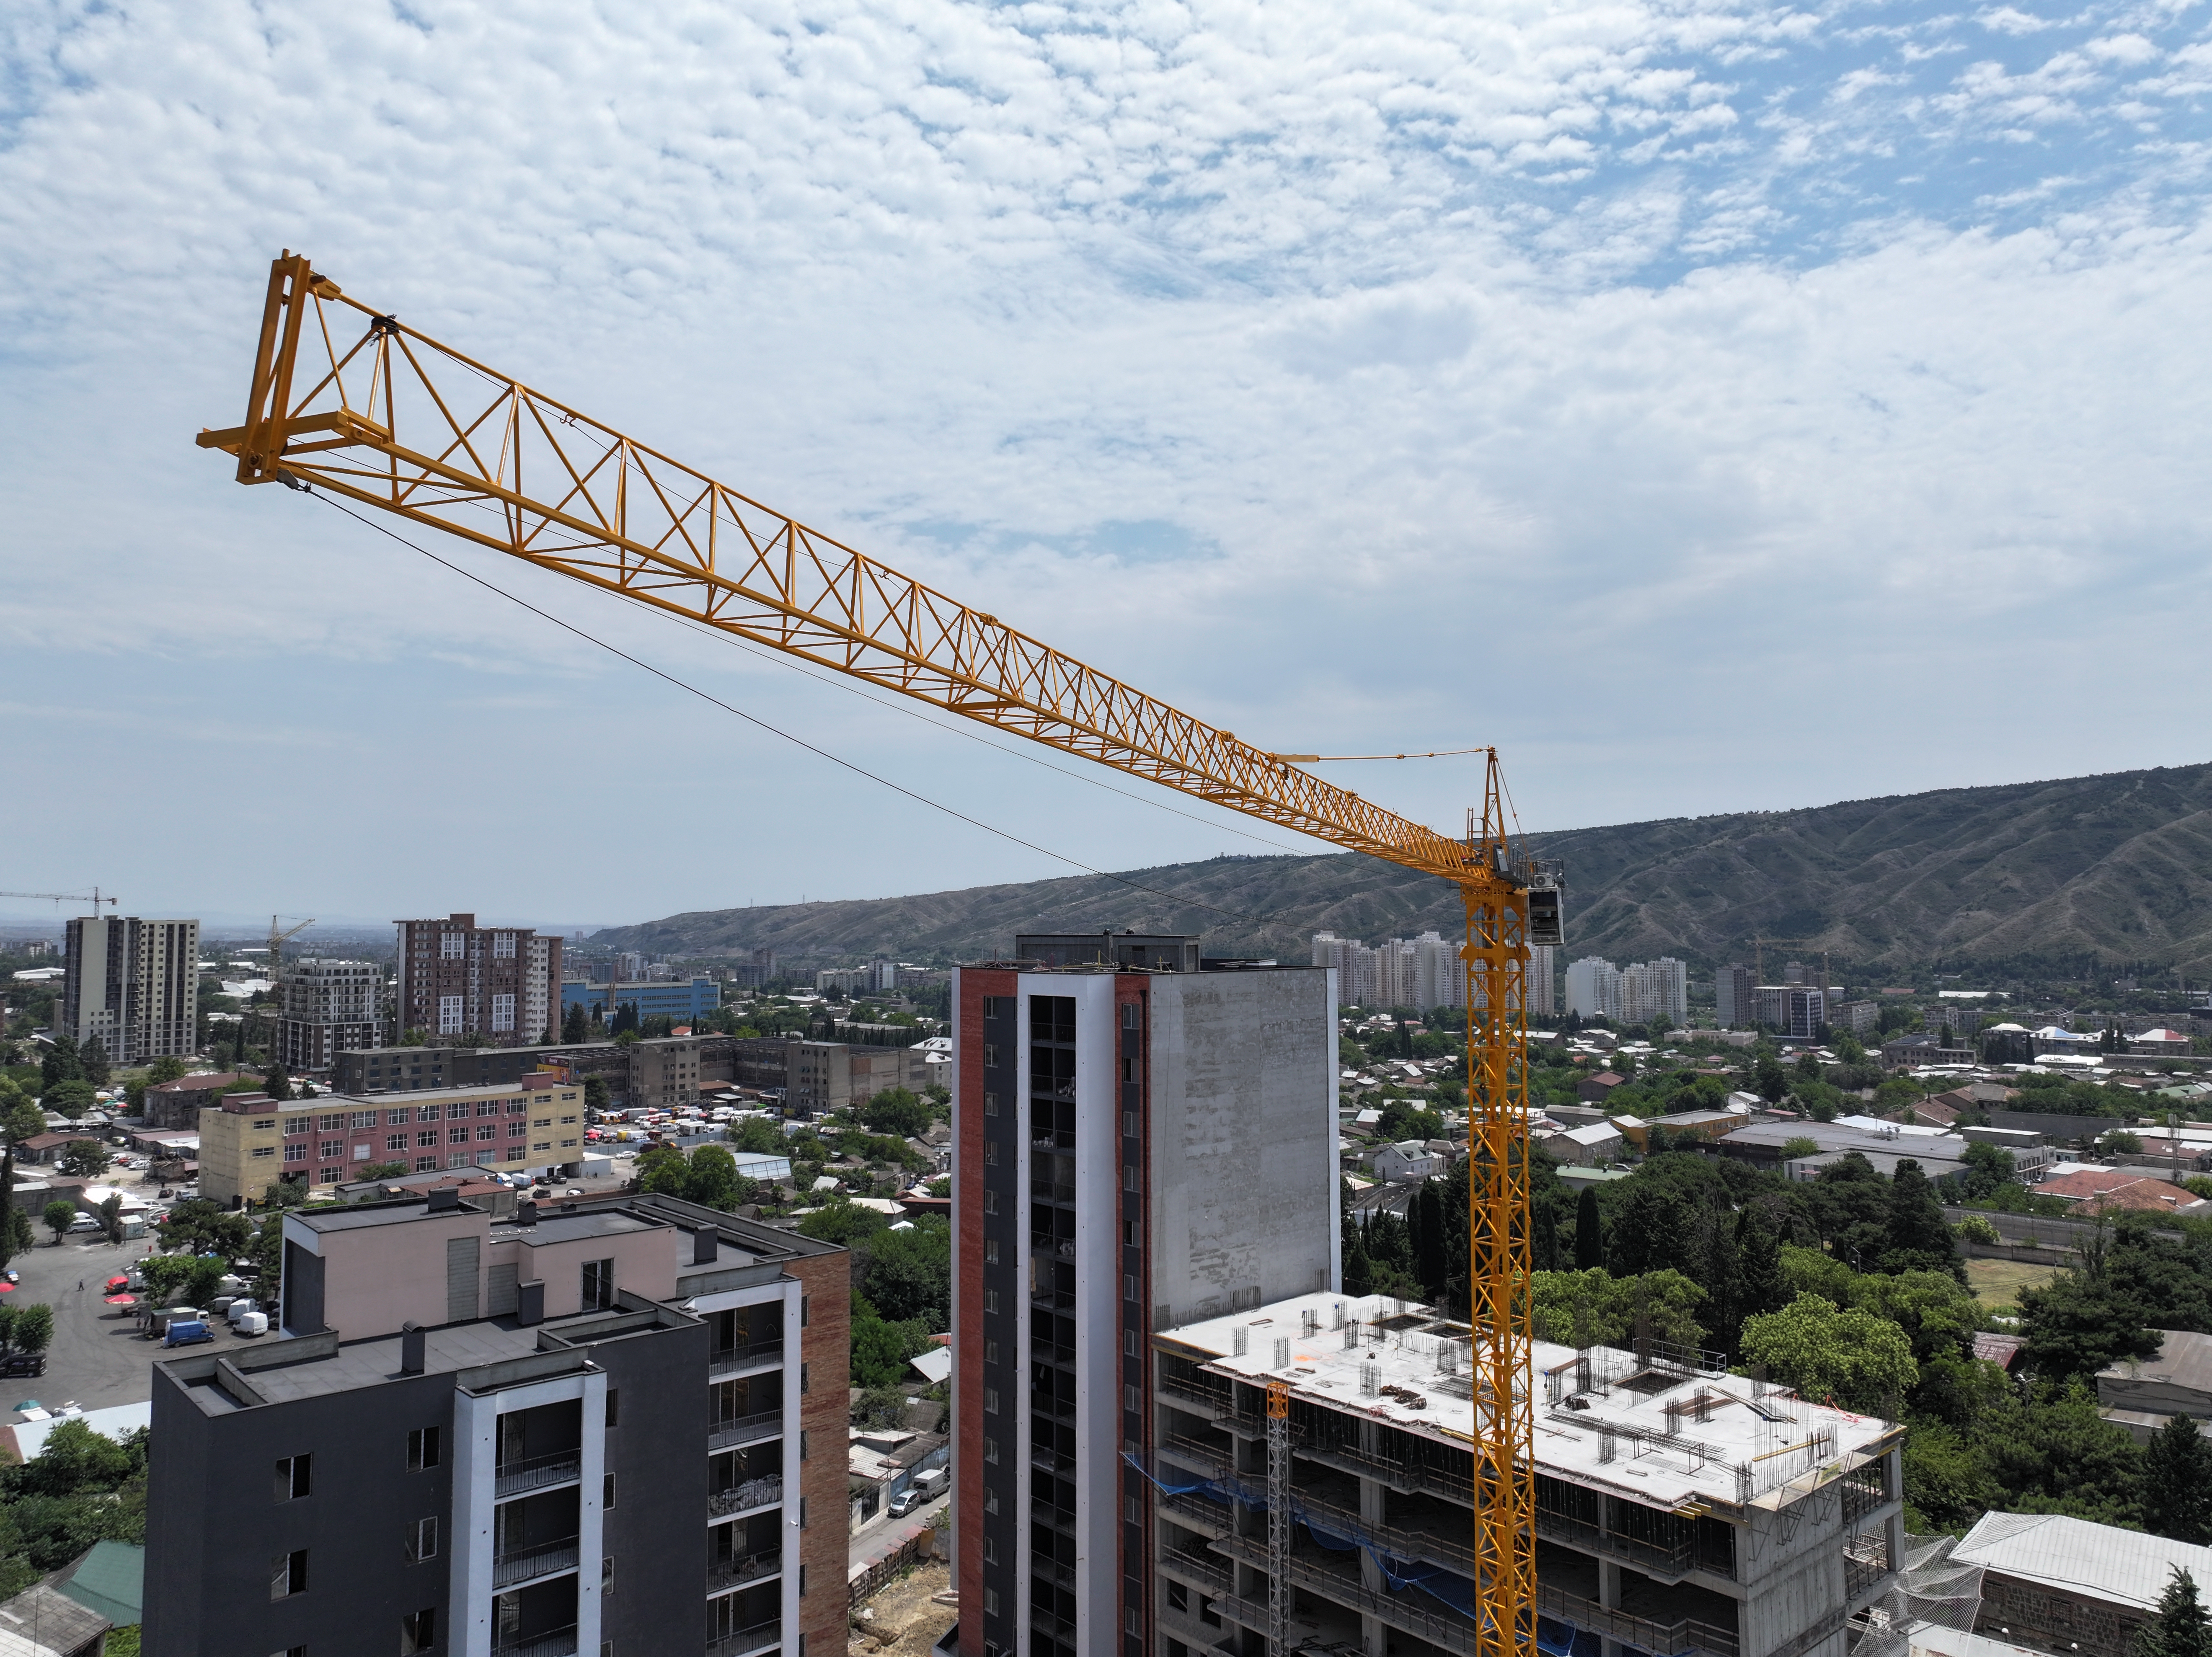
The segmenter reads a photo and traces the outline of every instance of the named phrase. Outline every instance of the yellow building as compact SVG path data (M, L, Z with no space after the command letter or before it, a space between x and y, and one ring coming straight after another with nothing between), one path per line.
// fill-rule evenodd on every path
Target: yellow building
M477 1166L511 1172L573 1171L582 1157L582 1087L560 1071L539 1071L506 1083L374 1096L331 1096L281 1103L262 1094L233 1094L200 1112L200 1187L203 1196L231 1206L262 1199L279 1178L301 1178L314 1187L330 1187L360 1180L368 1167L400 1163L411 1174Z

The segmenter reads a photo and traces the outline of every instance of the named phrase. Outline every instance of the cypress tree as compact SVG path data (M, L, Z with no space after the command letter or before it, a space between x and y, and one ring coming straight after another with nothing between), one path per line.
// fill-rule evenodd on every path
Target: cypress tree
M1737 1217L1735 1241L1739 1276L1737 1314L1739 1319L1779 1310L1789 1299L1779 1259L1779 1243L1763 1211L1755 1204L1747 1206Z
M103 1043L98 1036L93 1036L80 1048L79 1058L82 1078L96 1088L106 1087L110 1078L110 1061Z
M1575 1230L1575 1269L1584 1271L1603 1267L1605 1261L1602 1229L1596 1190L1594 1187L1586 1187L1578 1198Z
M2206 1445L2196 1421L2184 1415L2174 1415L2151 1437L2143 1461L2142 1502L2146 1527L2155 1534L2200 1546L2207 1542L2212 1513L2212 1448Z
M1536 1210L1534 1247L1535 1269L1547 1272L1559 1271L1559 1242L1556 1217L1551 1206L1546 1204Z
M1446 1232L1441 1197L1433 1181L1422 1184L1413 1207L1419 1211L1420 1222L1415 1251L1415 1268L1431 1304L1442 1305L1447 1289Z
M2154 1615L2137 1629L2132 1648L2132 1657L2212 1657L2212 1633L2192 1575L2186 1570L2175 1566Z
M1364 1296L1372 1292L1372 1266L1364 1247L1364 1225L1356 1223L1346 1228L1345 1251L1340 1278L1345 1293L1352 1296Z
M1898 1163L1888 1197L1882 1270L1893 1273L1913 1270L1948 1272L1964 1281L1959 1263L1955 1241L1943 1217L1938 1199L1917 1162L1908 1159Z
M1736 1227L1723 1211L1714 1214L1705 1227L1700 1277L1709 1301L1700 1314L1711 1324L1713 1338L1723 1352L1733 1357L1736 1351L1742 1308L1741 1262L1736 1240Z

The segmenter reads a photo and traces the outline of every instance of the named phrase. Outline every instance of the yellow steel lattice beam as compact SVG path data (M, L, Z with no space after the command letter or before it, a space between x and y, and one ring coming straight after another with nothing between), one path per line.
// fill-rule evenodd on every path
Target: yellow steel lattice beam
M1495 751L1488 755L1484 809L1463 841L1437 834L1092 669L364 305L289 252L272 264L244 423L198 434L199 445L235 456L239 483L309 485L1188 794L1457 884L1467 906L1471 1274L1476 1372L1478 1657L1523 1652L1532 1642L1534 1575L1528 1364L1525 1023L1528 898L1508 841Z

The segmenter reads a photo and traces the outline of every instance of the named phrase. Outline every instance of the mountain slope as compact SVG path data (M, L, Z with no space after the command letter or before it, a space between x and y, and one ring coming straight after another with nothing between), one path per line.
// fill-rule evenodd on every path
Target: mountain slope
M1672 953L1703 965L1748 956L1750 940L1762 932L1860 966L2069 957L2179 967L2212 956L2212 764L1845 802L1816 808L1617 825L1534 835L1537 848L1567 865L1570 953L1633 959ZM908 960L976 959L1006 952L1021 929L1200 932L1210 952L1304 955L1310 935L1322 929L1366 940L1461 926L1456 895L1445 883L1350 853L1228 859L1131 872L1126 877L1171 899L1095 876L989 886L909 897L694 913L596 933L592 944L683 955L739 955L764 945L795 964L850 960L878 952Z

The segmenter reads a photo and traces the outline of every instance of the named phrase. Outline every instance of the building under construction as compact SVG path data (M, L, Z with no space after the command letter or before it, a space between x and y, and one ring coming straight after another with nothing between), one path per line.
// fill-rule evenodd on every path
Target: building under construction
M1155 1334L1155 1442L1141 1460L1152 1491L1157 1641L1161 1654L1291 1652L1383 1657L1475 1649L1472 1443L1482 1405L1471 1381L1469 1328L1394 1298L1310 1293ZM1529 1381L1536 1457L1537 1644L1559 1657L1702 1653L1715 1657L1843 1657L1850 1621L1891 1588L1904 1549L1899 1427L1728 1374L1717 1357L1644 1341L1642 1352L1538 1343Z

